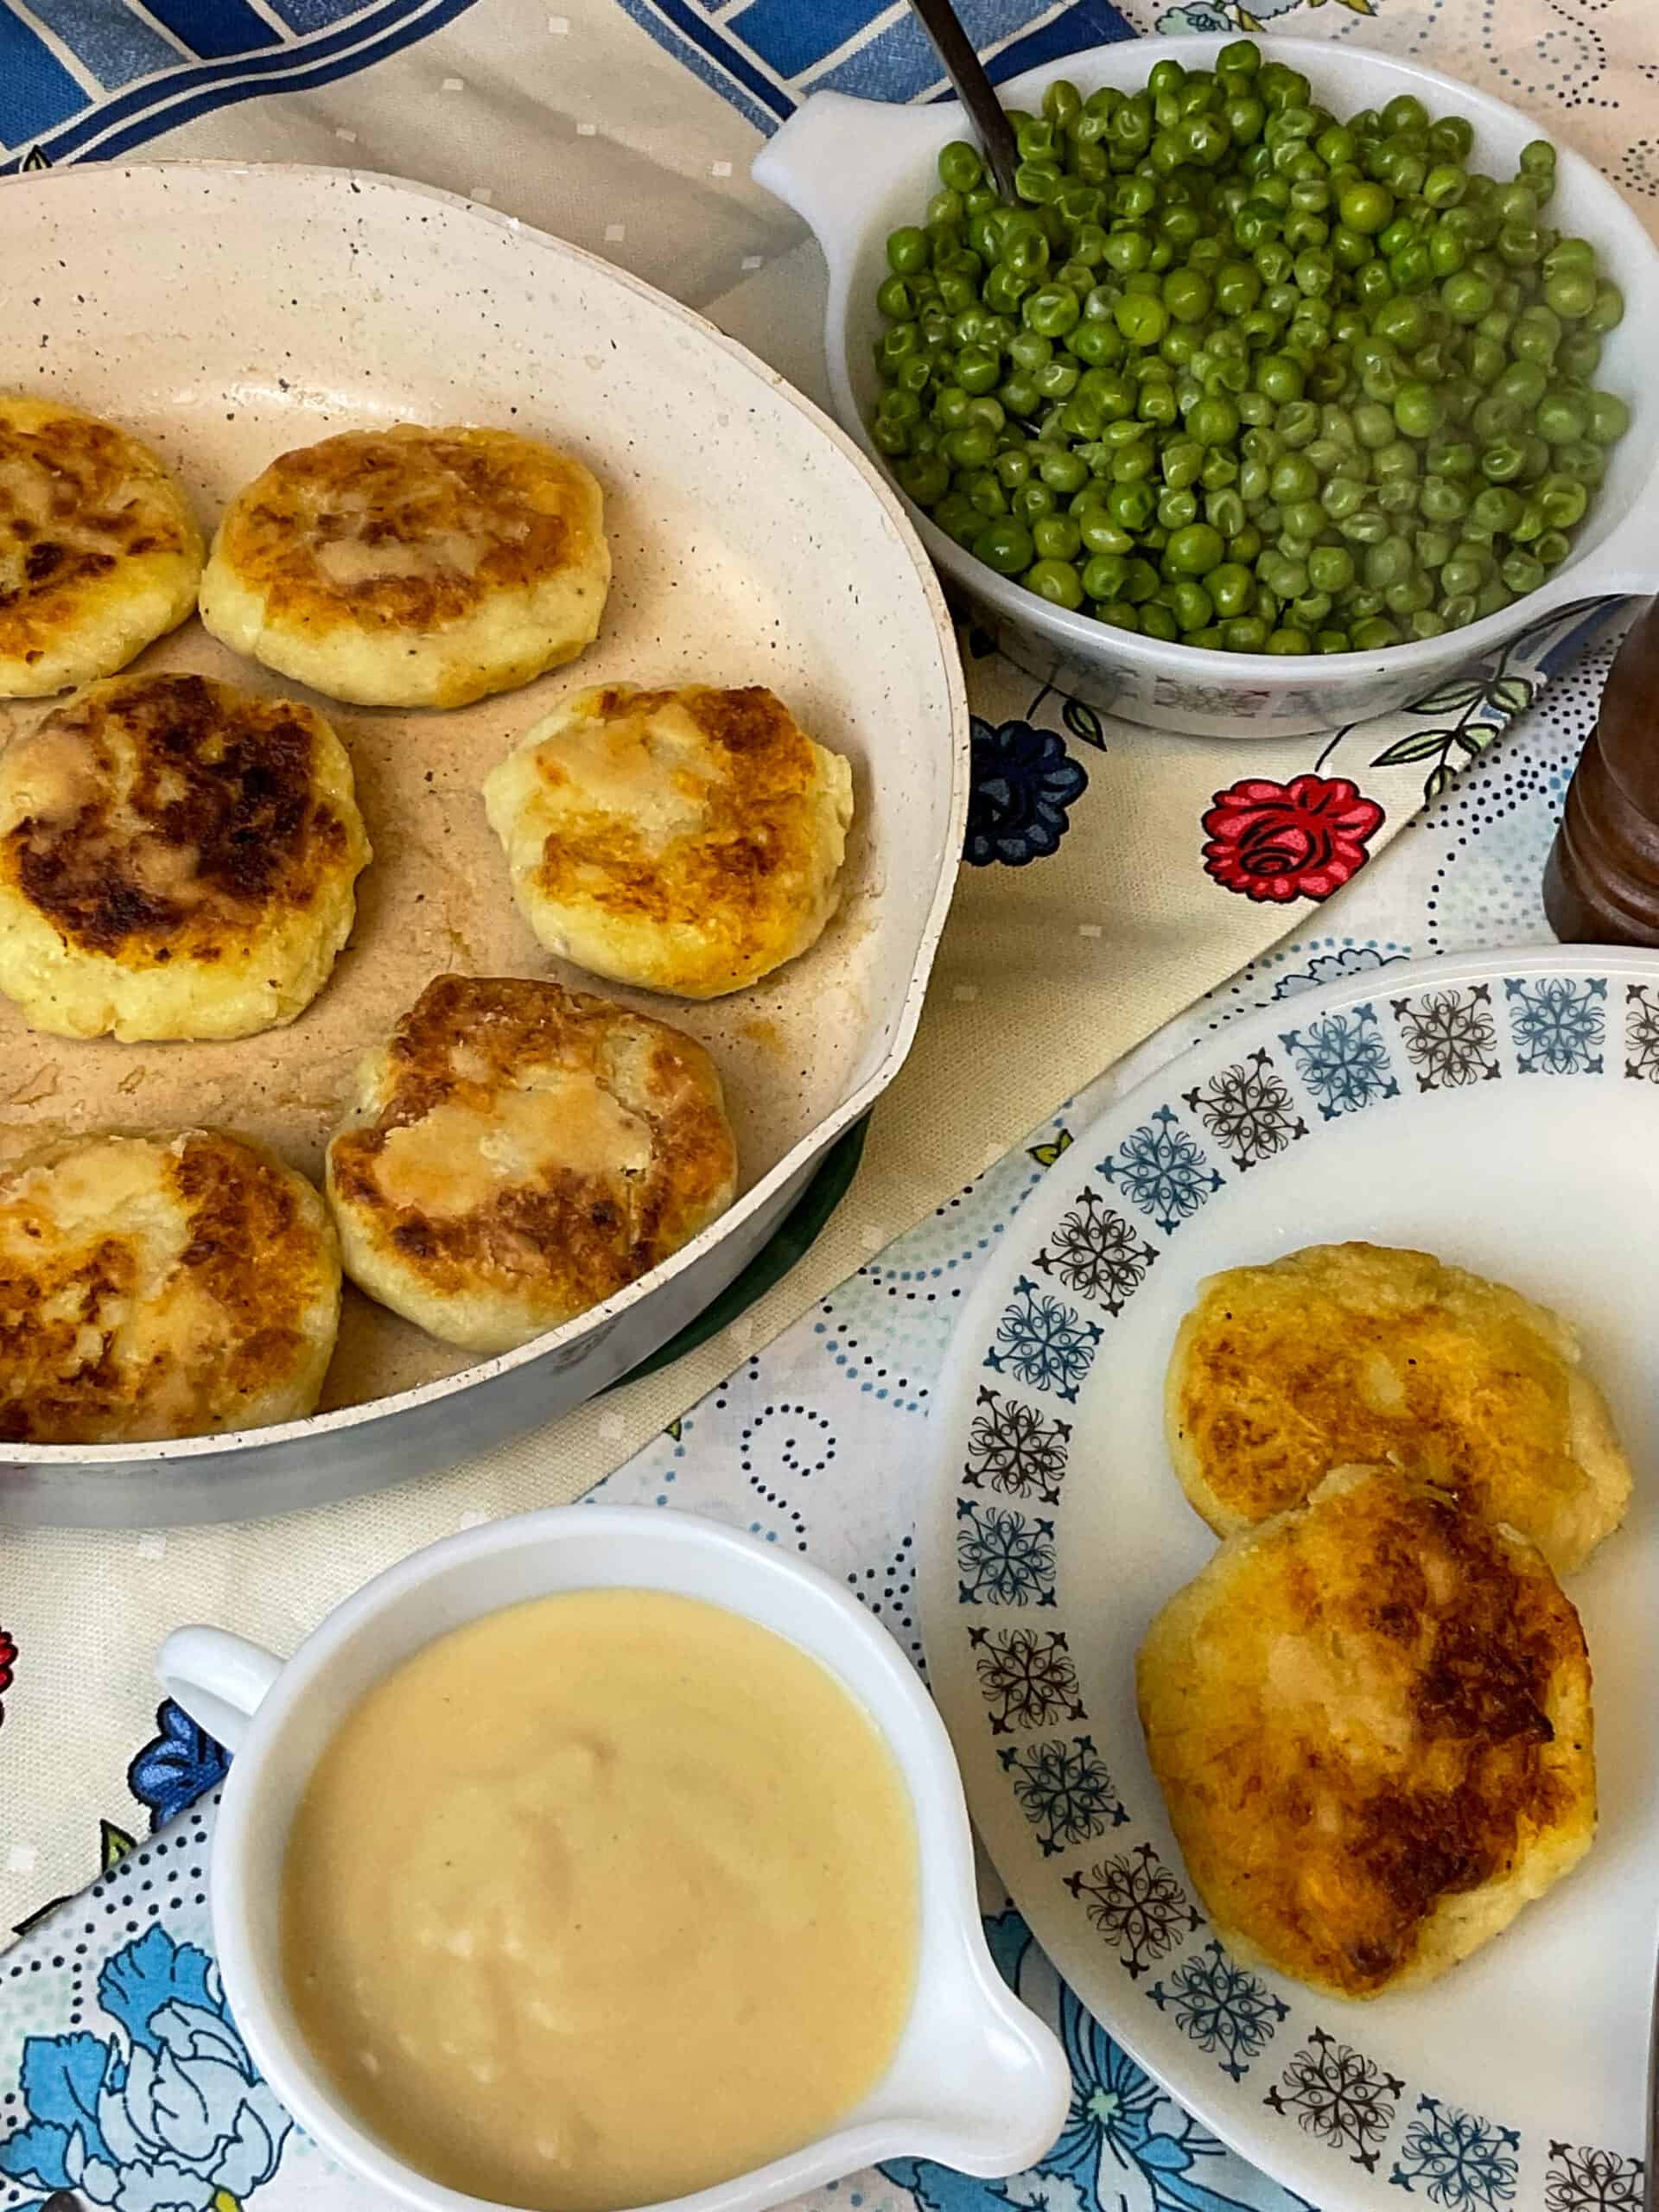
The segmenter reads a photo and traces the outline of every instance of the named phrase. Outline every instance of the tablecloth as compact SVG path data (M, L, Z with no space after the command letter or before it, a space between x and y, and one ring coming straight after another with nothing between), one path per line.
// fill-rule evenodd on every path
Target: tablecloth
M1622 623L1581 652L1541 709L1523 717L1336 907L1253 963L1029 1133L1027 1140L880 1254L595 1490L594 1500L697 1510L803 1553L845 1580L918 1663L913 1518L927 1466L927 1409L958 1303L1049 1167L1109 1099L1202 1036L1255 1006L1286 1001L1333 978L1448 952L1548 941L1538 886L1550 836ZM224 1757L174 1707L164 1705L132 1769L133 1789L157 1832L85 1892L38 1922L0 1965L0 2207L130 2212L372 2212L384 2201L340 2174L287 2120L254 2073L224 2006L211 1956L207 1867ZM806 2200L818 2212L1296 2212L1300 2201L1236 2158L1142 2072L1058 1980L988 1868L982 1884L987 1932L1001 1970L1063 2036L1075 2088L1065 2133L1035 2170L999 2183L976 2182L921 2160L896 2160ZM1503 2212L1476 2176L1451 2175L1435 2200L1444 2212ZM130 1672L142 1683L148 1654L133 1652Z
M163 1628L184 1615L223 1618L280 1647L383 1562L469 1519L575 1495L633 1452L607 1492L694 1500L828 1559L911 1640L908 1527L921 1459L914 1435L956 1300L1067 1124L1009 1143L1179 1009L1217 991L1195 1020L1220 1020L1224 1005L1490 928L1534 935L1541 834L1592 696L1581 673L1540 690L1575 642L1563 623L1396 722L1274 745L1198 745L1137 732L1028 678L963 627L974 721L974 798L961 888L913 1058L877 1114L858 1184L804 1265L733 1328L680 1364L453 1475L331 1511L236 1530L0 1537L0 1922L26 1923L217 1779L219 1756L148 1688L148 1657ZM92 158L200 155L354 162L442 184L568 236L677 292L821 397L822 264L796 225L746 177L759 137L816 86L924 100L941 87L900 0L564 0L563 10L499 0L0 0L0 169ZM1103 0L970 0L969 28L1001 75L1135 30L1269 27L1363 41L1433 60L1536 111L1541 126L1598 159L1655 223L1659 103L1639 0L1233 0L1112 8ZM203 1942L202 1809L114 1872L80 1911L42 1919L0 1972L0 2127L73 2094L92 2049L21 2072L22 2034L86 2034L118 2052L161 2049L143 1993L184 1980L213 2012L207 1967L146 1936ZM1095 2112L1108 2200L1266 2202L1262 2190L1115 2056L1001 1916L1000 1953L1061 2013ZM151 2133L144 2165L77 2181L81 2201L131 2211L264 2190L271 2205L321 2200L321 2176L291 2137L268 2171L204 2136L181 2179L182 2145ZM1350 814L1339 870L1274 897L1247 862L1224 867L1214 849L1244 781L1268 785L1286 811L1313 803ZM1005 2201L1087 2205L1099 2177L1083 2162ZM0 2165L27 2179L16 2202L68 2185L13 2146ZM0 340L0 381L33 374L22 325ZM1446 886L1422 870L1441 839L1465 918L1446 925ZM958 2202L963 2184L922 2174L903 2183L926 2202ZM98 1977L111 1952L142 1940L144 1958Z
M1386 723L1277 743L1184 742L1112 721L1002 660L968 624L962 633L973 708L974 793L959 890L914 1053L875 1115L857 1185L804 1262L730 1329L672 1367L442 1478L299 1520L131 1539L0 1535L0 1626L21 1650L0 1740L0 1927L85 1880L135 1821L126 1772L149 1719L131 1662L179 1612L252 1605L252 1630L280 1643L347 1586L471 1510L493 1514L577 1495L696 1401L732 1366L1017 1139L1045 1110L1308 915L1383 851L1416 808L1533 697L1567 632L1549 623L1492 666ZM822 384L822 262L790 217L746 178L760 133L817 86L926 100L940 86L901 0L566 0L569 12L497 0L0 0L0 133L11 166L138 155L234 155L347 162L412 173L549 226L671 286L814 389ZM1655 215L1642 131L1658 111L1630 0L1403 0L1319 5L1116 10L1102 0L972 0L968 20L999 74L1137 28L1253 21L1428 54L1535 106L1543 124L1597 152ZM1312 809L1338 826L1328 865L1275 881L1233 831L1294 824ZM26 312L0 338L0 382L38 373Z

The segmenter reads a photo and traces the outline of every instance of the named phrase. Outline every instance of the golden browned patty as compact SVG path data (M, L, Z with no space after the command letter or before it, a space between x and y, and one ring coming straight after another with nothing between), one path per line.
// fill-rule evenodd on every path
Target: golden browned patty
M808 737L775 694L761 686L725 690L699 684L654 691L613 684L584 692L550 715L489 776L484 786L487 816L505 849L518 904L544 946L596 974L639 987L702 1000L749 985L815 944L836 909L853 800L850 764Z
M47 401L0 394L0 696L41 696L113 673L191 613L202 564L202 543L184 498L158 455L117 426Z
M263 1148L217 1131L149 1137L101 1135L58 1141L0 1172L0 1439L9 1442L91 1445L180 1437L300 1418L315 1409L335 1339L341 1279L336 1243L319 1193Z
M370 857L346 751L322 716L299 702L256 696L193 674L151 674L119 677L79 693L0 755L0 989L20 1005L31 1026L61 1035L129 1039L241 1037L294 1019L323 986L353 923L355 878Z
M1561 1573L1573 1570L1624 1518L1632 1479L1600 1392L1580 1366L1577 1336L1561 1319L1503 1286L1444 1264L1429 1254L1354 1243L1309 1248L1268 1265L1236 1268L1208 1279L1177 1337L1166 1378L1166 1433L1175 1470L1192 1504L1218 1535L1230 1535L1305 1497L1333 1465L1395 1460L1459 1494L1476 1510L1523 1533Z
M327 1185L349 1276L371 1295L440 1338L485 1353L510 1350L589 1309L664 1261L725 1209L735 1191L736 1155L715 1065L697 1041L649 1017L549 982L448 976L434 980L382 1048L363 1063L356 1115L329 1146Z
M365 704L453 707L524 683L577 655L596 636L611 575L600 486L581 461L518 434L492 429L404 426L343 434L281 456L230 504L215 537L200 591L203 623L226 644L333 697Z
M1543 1558L1529 1544L1395 1469L1345 1468L1328 1477L1308 1501L1231 1540L1155 1619L1139 1653L1138 1699L1149 1755L1192 1878L1219 1935L1234 1952L1333 1995L1362 1999L1433 1979L1497 1935L1573 1866L1592 1841L1596 1815L1590 1666L1580 1620Z

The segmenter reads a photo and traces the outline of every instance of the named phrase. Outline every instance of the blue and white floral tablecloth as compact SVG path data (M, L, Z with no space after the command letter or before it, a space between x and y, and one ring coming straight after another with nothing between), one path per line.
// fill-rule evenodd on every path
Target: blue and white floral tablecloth
M962 886L913 1059L875 1117L860 1179L814 1251L759 1307L679 1365L445 1478L277 1524L125 1535L0 1535L0 1929L20 1931L0 1961L0 2212L343 2211L367 2202L290 2128L250 2070L211 1967L205 1868L222 1754L149 1686L154 1645L179 1618L221 1618L282 1649L378 1566L455 1527L604 1484L604 1497L695 1507L802 1549L843 1576L916 1656L912 1535L930 1397L953 1315L982 1262L1079 1122L1115 1089L1237 1009L1408 955L1539 938L1538 871L1606 658L1560 623L1389 723L1268 746L1170 741L1104 720L963 636L974 710L974 791ZM791 219L747 180L760 139L814 88L925 101L943 88L904 0L0 0L0 171L156 154L340 162L418 176L575 239L695 304L821 397L822 264ZM1363 41L1426 59L1534 111L1659 218L1659 92L1642 0L962 0L970 30L1001 75L1141 30L1268 28ZM1077 2080L1071 2122L1039 2172L991 2185L906 2164L821 2194L862 2212L1208 2212L1292 2202L1225 2152L1079 2012L988 1879L984 1903L1003 1969L1061 2028ZM1628 2183L1585 2170L1558 2212L1632 2212ZM1503 2190L1452 2170L1439 2183L1441 2212L1503 2212ZM0 334L0 386L38 373L26 314ZM1336 2080L1300 2085L1301 2125L1347 2093Z

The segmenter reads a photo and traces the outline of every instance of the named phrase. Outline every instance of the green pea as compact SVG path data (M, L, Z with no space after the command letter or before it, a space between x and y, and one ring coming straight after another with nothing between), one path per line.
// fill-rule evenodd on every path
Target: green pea
M1131 534L1122 531L1104 510L1088 513L1078 518L1082 543L1084 550L1091 553L1125 556L1133 550L1135 541Z
M1164 550L1163 565L1171 576L1204 576L1207 586L1209 575L1222 562L1224 548L1222 533L1208 522L1197 522L1173 530Z
M1055 492L1038 480L1027 482L1014 491L1011 503L1013 512L1033 525L1040 518L1058 511L1058 500Z
M1442 308L1458 323L1472 326L1493 308L1497 296L1493 286L1485 277L1471 269L1446 277L1439 288Z
M1213 602L1202 583L1190 577L1180 577L1168 587L1168 602L1180 632L1186 634L1206 627L1213 621L1215 611Z
M1058 558L1039 558L1026 571L1022 581L1027 588L1052 604L1074 612L1083 605L1084 588L1079 572L1072 561Z
M1562 531L1552 530L1544 533L1536 540L1533 549L1536 558L1548 569L1559 565L1567 556L1571 549L1570 542Z
M1378 616L1357 623L1351 632L1354 649L1363 652L1377 651L1401 642L1402 633L1396 623L1387 617Z
M1443 419L1443 404L1435 386L1425 381L1414 379L1401 385L1395 397L1393 407L1394 420L1402 435L1426 440L1436 433Z
M1342 225L1348 230L1363 238L1381 232L1393 219L1395 209L1394 195L1383 186L1373 183L1353 184L1343 190L1338 203Z
M1032 526L1032 535L1038 556L1044 559L1056 559L1070 562L1080 550L1082 540L1078 524L1068 516L1057 514L1041 518Z
M1583 439L1589 426L1590 409L1564 390L1552 390L1538 404L1532 421L1535 430L1552 446L1569 445Z
M1585 319L1587 328L1599 335L1615 327L1623 321L1624 308L1624 296L1617 286L1607 281L1597 284L1593 302Z
M938 170L941 184L949 189L965 194L976 189L982 180L983 168L977 149L965 141L952 141L941 150L938 162Z
M1198 400L1187 413L1185 428L1189 437L1205 448L1227 446L1237 435L1240 426L1238 413L1228 397L1219 394Z
M1571 530L1582 518L1588 503L1587 491L1581 482L1561 474L1547 476L1538 486L1536 497L1541 518L1551 529Z
M937 455L924 455L905 461L897 471L901 487L916 504L925 508L933 506L947 492L950 481L948 464Z
M1012 518L993 522L979 533L969 548L973 556L1001 575L1018 575L1031 566L1035 554L1033 531L1020 520Z
M1593 390L1589 396L1587 436L1598 445L1610 445L1623 436L1630 423L1630 410L1625 402L1615 393Z
M1198 511L1197 496L1189 489L1166 489L1159 499L1156 510L1157 518L1160 525L1171 531L1179 530L1195 519Z
M1116 302L1112 314L1120 333L1132 344L1147 347L1156 344L1166 327L1169 317L1160 300L1141 295L1125 295Z
M1122 598L1128 571L1128 561L1120 554L1098 553L1095 555L1083 569L1081 580L1085 594L1092 601L1109 601Z
M1547 275L1544 290L1545 302L1552 311L1565 321L1577 322L1589 316L1597 302L1597 286L1593 276L1587 271L1570 265Z

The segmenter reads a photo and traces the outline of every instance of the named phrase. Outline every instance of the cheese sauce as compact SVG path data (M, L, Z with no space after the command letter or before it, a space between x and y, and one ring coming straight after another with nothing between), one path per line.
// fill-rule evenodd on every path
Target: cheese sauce
M918 1943L918 1847L906 1787L888 1747L864 1712L820 1664L780 1637L724 1609L666 1593L620 1588L550 1597L509 1608L441 1637L376 1685L350 1713L324 1751L291 1827L283 1872L283 1948L288 1991L301 2029L342 2097L398 2157L449 2187L539 2212L617 2212L715 2184L817 2139L849 2111L884 2074L909 2012Z

